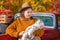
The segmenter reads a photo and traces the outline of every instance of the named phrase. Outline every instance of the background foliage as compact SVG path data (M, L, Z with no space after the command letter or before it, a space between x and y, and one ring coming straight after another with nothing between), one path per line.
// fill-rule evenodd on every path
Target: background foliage
M21 7L22 3L26 2L30 2L33 7L34 5L35 9L32 11L37 12L51 12L55 13L60 12L60 0L0 0L0 9L9 9L13 11L13 14L17 13L18 11Z

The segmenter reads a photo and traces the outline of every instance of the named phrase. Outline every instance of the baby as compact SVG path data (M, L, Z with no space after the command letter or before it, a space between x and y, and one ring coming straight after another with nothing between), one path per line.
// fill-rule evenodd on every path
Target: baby
M28 35L29 37L32 33L33 35L33 32L39 29L42 29L44 25L42 21L41 20L37 20L37 22L36 22L32 25L27 27L23 35L22 34L22 39L20 40L27 40L28 39ZM35 36L31 37L31 39L35 38L33 37Z

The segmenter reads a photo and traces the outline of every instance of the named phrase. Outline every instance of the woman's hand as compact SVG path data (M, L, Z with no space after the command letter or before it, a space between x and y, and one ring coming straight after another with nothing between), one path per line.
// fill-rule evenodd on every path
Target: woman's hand
M21 38L24 33L24 31L23 31L19 33L19 38Z

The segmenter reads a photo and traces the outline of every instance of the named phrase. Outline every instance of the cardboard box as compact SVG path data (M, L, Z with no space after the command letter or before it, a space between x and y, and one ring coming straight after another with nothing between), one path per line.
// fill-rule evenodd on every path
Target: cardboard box
M8 15L0 15L0 23L9 23L12 18L9 18Z

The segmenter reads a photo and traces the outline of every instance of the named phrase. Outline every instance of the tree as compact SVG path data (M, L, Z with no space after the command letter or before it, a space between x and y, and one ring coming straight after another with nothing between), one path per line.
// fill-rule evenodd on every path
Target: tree
M54 0L54 5L53 6L54 10L53 13L57 13L60 12L60 0Z
M35 10L32 11L36 12L49 12L49 9L52 8L53 2L52 0L28 0L30 1L26 0L23 0L23 2L30 2L32 5L33 6L35 7Z
M3 9L8 9L13 11L13 14L17 13L20 8L21 8L22 0L0 0L0 6L1 4L0 8Z

